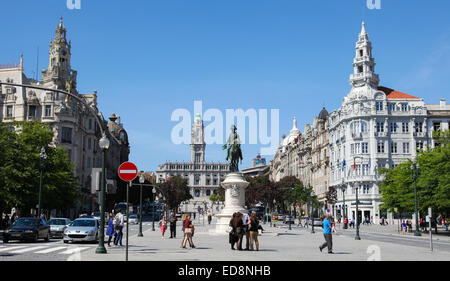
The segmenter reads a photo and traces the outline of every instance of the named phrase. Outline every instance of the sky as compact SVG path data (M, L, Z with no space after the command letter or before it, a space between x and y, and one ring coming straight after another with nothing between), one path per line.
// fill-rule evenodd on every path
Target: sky
M203 110L218 109L225 117L226 109L279 110L279 135L288 134L292 127L292 119L296 117L300 131L318 115L324 105L329 112L337 110L350 89L349 76L353 71L354 48L363 19L372 44L376 66L375 71L380 75L381 85L423 98L426 103L438 104L441 97L450 102L450 23L449 18L450 0L381 0L381 9L369 9L366 0L143 0L81 0L81 9L68 9L67 0L15 0L1 1L2 21L2 34L0 48L0 64L18 62L23 52L25 72L28 77L35 77L37 70L47 69L49 44L62 15L68 38L72 41L72 68L78 71L78 89L80 93L98 92L99 108L106 118L113 112L121 117L121 121L128 133L131 148L130 159L140 170L156 171L158 165L168 161L190 161L190 145L173 143L172 131L178 123L171 120L172 113L177 109L186 109L194 119L194 101L202 101ZM251 167L251 161L264 145L259 141L255 144L244 143L242 147L244 160L240 168ZM225 161L225 153L219 144L206 145L206 161ZM224 122L223 143L230 131ZM273 155L263 155L269 161Z

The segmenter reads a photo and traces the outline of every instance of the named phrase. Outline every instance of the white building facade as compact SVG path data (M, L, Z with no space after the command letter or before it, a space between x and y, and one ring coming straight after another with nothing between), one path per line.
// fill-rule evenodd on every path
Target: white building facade
M381 214L379 207L381 203L379 189L382 179L377 172L377 168L392 168L407 159L412 159L416 157L416 148L423 149L429 140L427 133L430 127L427 121L427 109L424 103L423 99L384 87L379 86L379 77L375 72L375 63L372 53L372 47L364 23L356 45L356 55L353 63L354 73L349 77L352 88L339 109L331 113L329 117L330 129L330 158L331 164L330 183L337 191L338 199L334 207L334 214L356 219L356 192L358 192L359 212L359 217L369 218L378 222L381 216L386 218L387 214Z

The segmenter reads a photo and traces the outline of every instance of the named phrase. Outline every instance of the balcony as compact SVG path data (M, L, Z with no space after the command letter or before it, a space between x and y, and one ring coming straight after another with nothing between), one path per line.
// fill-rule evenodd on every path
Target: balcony
M415 137L424 138L426 137L426 133L424 132L413 132L413 136Z
M363 136L362 133L352 133L352 138L355 139L362 139Z
M374 136L377 137L387 137L387 132L374 132Z

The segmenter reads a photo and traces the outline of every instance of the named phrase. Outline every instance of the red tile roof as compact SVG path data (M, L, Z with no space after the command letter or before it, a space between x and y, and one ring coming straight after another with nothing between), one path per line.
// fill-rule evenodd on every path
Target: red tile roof
M398 91L386 87L380 86L377 88L382 91L386 94L387 99L421 99L418 97L414 96Z

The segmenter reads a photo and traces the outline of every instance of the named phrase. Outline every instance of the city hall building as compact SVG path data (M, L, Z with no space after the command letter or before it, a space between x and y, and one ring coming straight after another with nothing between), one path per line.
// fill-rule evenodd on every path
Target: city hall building
M156 183L166 182L169 177L180 176L186 180L193 198L188 204L182 206L182 211L198 211L199 207L205 210L205 202L209 209L211 202L209 198L212 194L217 192L221 182L225 179L226 175L230 172L229 163L209 162L205 162L205 153L206 145L204 139L204 125L200 115L197 114L192 125L190 151L190 162L167 162L158 166L156 174L157 174Z

